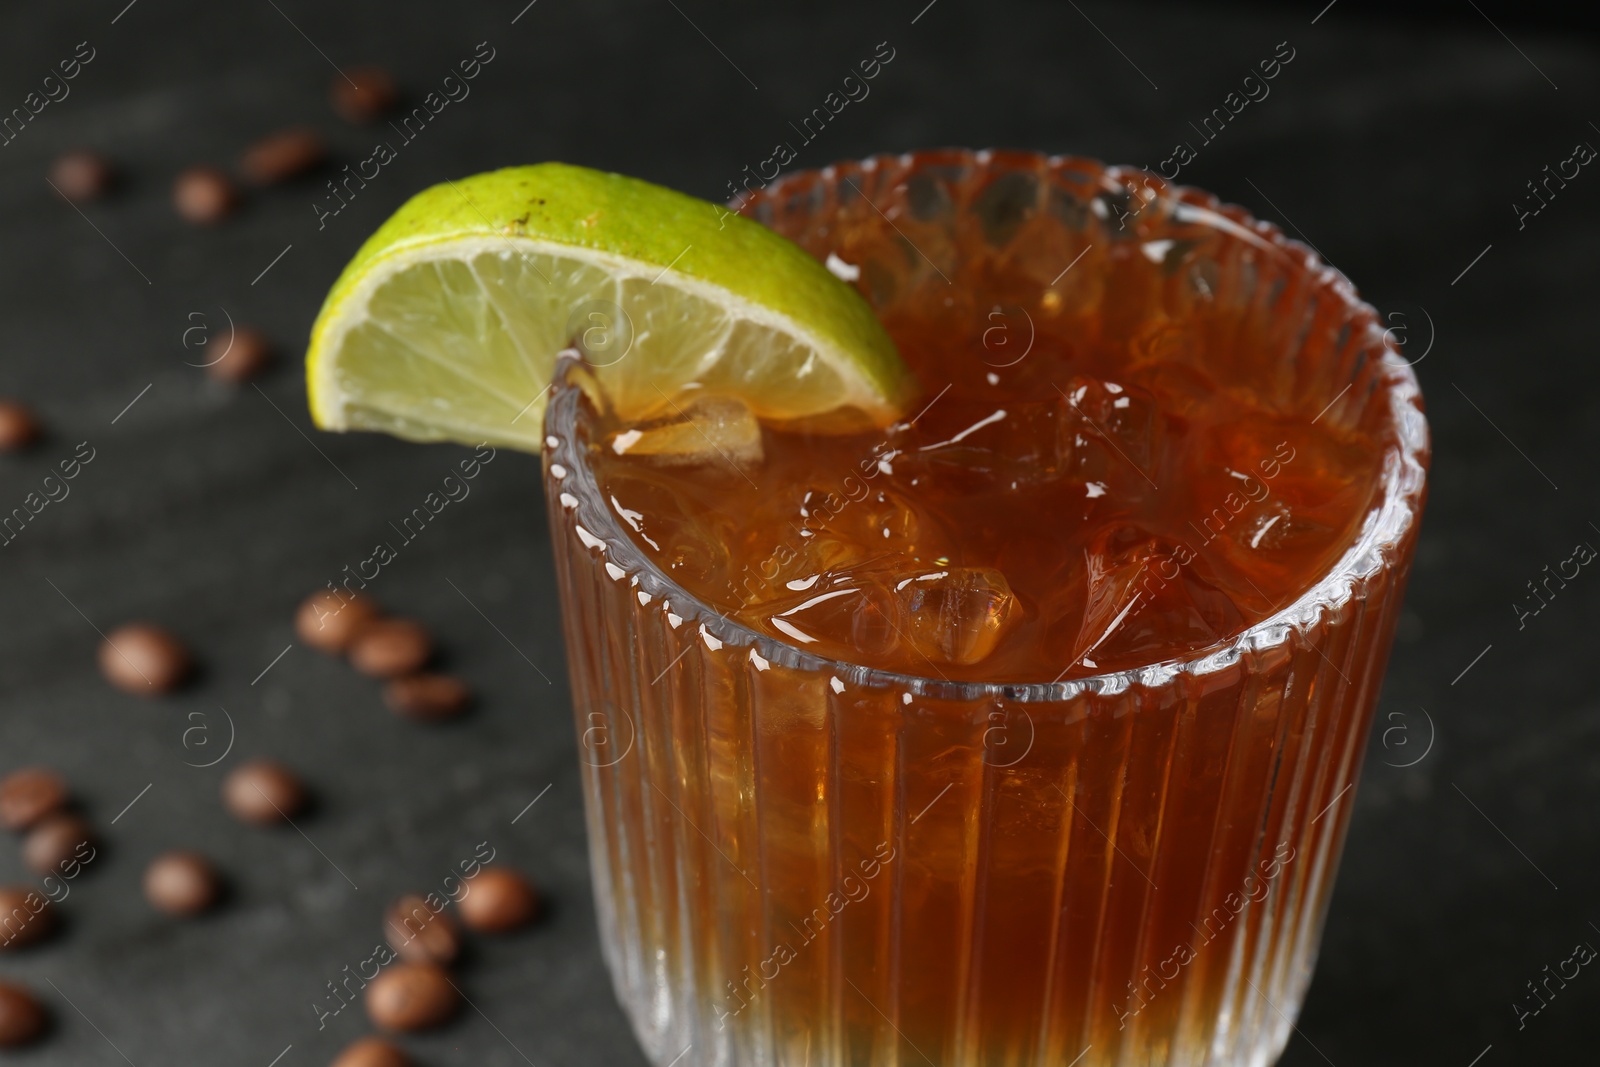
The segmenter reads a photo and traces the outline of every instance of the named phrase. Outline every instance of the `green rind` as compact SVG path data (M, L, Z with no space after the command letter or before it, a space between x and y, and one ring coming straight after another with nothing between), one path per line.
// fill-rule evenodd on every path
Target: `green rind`
M916 388L890 337L863 298L792 241L718 205L628 176L550 162L498 170L431 187L412 197L365 241L329 291L312 331L313 347L307 363L308 386L315 375L322 326L342 299L375 264L401 250L473 235L523 235L623 256L694 277L805 324L818 338L851 355L858 370L884 399L887 414L904 408ZM313 420L324 429L330 424L311 389Z

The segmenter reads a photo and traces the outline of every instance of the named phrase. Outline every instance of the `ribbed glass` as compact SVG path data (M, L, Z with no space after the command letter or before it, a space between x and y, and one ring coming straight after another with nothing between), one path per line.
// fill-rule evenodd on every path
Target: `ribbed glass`
M838 226L893 225L918 253L864 268L863 288L881 311L938 272L955 273L974 228L1011 273L1037 273L1036 301L1063 264L1042 249L1089 248L1056 293L1116 315L1180 314L1194 300L1237 311L1234 327L1274 339L1277 360L1259 369L1264 392L1346 425L1382 428L1389 443L1373 508L1336 568L1295 602L1225 645L1135 671L1059 683L1000 686L901 676L821 659L754 633L696 602L637 551L598 492L580 429L580 392L559 380L546 416L546 486L565 623L602 943L620 1001L653 1062L737 1067L1267 1065L1282 1051L1308 984L1414 541L1423 495L1428 439L1414 378L1347 282L1277 230L1203 194L1081 159L952 151L876 159L793 176L747 198L742 209L823 257ZM1200 241L1200 253L1154 283L1111 277L1099 248L1124 239Z

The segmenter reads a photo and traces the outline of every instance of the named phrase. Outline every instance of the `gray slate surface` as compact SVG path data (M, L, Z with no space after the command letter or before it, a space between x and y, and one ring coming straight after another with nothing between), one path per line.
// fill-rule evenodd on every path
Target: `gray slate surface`
M1597 979L1580 977L1519 1031L1511 1003L1581 940L1594 940L1600 704L1588 682L1600 581L1584 573L1520 631L1510 603L1596 529L1595 200L1586 171L1519 232L1511 205L1527 181L1599 134L1595 40L1502 21L1516 45L1468 8L1449 21L1388 22L1344 4L1311 21L1321 4L1194 11L1188 5L908 2L874 5L580 2L240 4L116 0L11 6L0 19L0 111L9 110L85 39L96 58L0 157L0 391L38 404L52 436L30 456L0 459L0 507L10 508L83 439L95 461L0 557L0 769L40 761L66 771L108 844L71 890L66 935L40 950L0 960L0 974L39 988L59 1021L54 1039L13 1059L24 1064L321 1064L365 1026L352 1008L318 1031L311 1004L338 973L371 953L383 904L401 890L433 888L483 840L538 878L553 902L549 922L523 935L475 945L461 982L475 1005L451 1030L409 1043L427 1064L641 1064L598 960L551 567L533 458L504 453L372 586L387 607L427 620L483 699L470 719L432 730L393 720L370 684L337 662L291 646L290 613L300 597L358 560L465 452L310 431L296 358L322 293L363 237L415 189L502 164L556 158L630 172L713 198L884 40L897 52L872 89L804 150L798 164L939 144L1015 145L1156 165L1281 40L1297 58L1182 175L1311 240L1386 310L1401 311L1420 355L1430 317L1437 337L1420 367L1438 443L1430 512L1379 723L1364 776L1319 972L1285 1064L1462 1065L1574 1061L1590 1058ZM334 119L324 99L333 64L383 63L420 96L483 40L497 51L467 99L446 109L344 212L316 228L320 179L254 197L238 219L211 231L188 228L169 209L171 176L196 161L229 164L254 137L295 122L324 130L343 164L367 157L376 135ZM196 648L205 674L181 697L149 703L110 691L94 670L95 631L138 616L166 622ZM225 768L249 755L282 758L314 783L319 805L300 833L241 829L220 808L216 790ZM200 923L156 917L137 891L144 861L175 845L208 851L231 876L230 906ZM217 388L185 363L184 329L223 323L223 312L270 331L286 357L257 390ZM81 145L111 154L130 175L118 197L76 212L42 180L55 153ZM0 847L0 880L26 879L10 845ZM223 708L238 729L231 755L207 770L228 734Z

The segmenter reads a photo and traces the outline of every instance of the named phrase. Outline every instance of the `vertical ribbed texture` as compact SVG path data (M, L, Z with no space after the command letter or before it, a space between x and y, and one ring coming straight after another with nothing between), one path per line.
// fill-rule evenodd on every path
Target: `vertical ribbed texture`
M1085 161L951 151L878 159L787 179L754 198L747 210L822 258L840 225L878 227L886 212L921 255L863 263L862 285L880 310L986 240L1010 277L1033 277L1071 312L1100 309L1087 328L1128 332L1147 319L1189 323L1163 342L1253 364L1231 368L1280 407L1371 430L1407 418L1379 526L1387 541L1342 564L1357 577L1287 624L1165 675L1086 682L1070 698L931 683L900 685L871 672L810 661L697 608L645 565L584 475L582 445L569 439L576 397L557 388L547 419L547 495L567 632L601 938L619 998L652 1061L684 1067L1264 1067L1282 1050L1307 987L1416 531L1425 440L1419 419L1373 401L1378 389L1409 398L1410 376L1383 361L1383 331L1342 280L1268 226L1190 189L1140 214L1132 235L1111 223L1124 179ZM1156 273L1147 257L1112 254L1131 235L1197 243L1180 268ZM1088 257L1059 288L1064 248ZM1251 240L1217 240L1217 216Z
M1329 614L1316 632L1152 690L1141 686L1062 702L948 701L872 687L764 660L750 647L720 642L687 618L673 628L668 603L647 596L574 531L571 511L552 508L565 612L587 636L569 647L580 735L595 728L588 709L610 707L611 750L584 749L591 846L602 935L620 998L653 1061L737 1065L982 1065L1118 1067L1268 1064L1283 1045L1307 984L1387 644L1394 624L1395 582L1387 571Z

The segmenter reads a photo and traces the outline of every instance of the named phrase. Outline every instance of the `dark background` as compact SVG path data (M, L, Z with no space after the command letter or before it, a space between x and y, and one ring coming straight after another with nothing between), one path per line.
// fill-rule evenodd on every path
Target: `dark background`
M465 453L310 430L298 360L321 296L363 237L418 188L500 165L555 159L620 170L714 199L883 40L896 58L795 162L806 167L873 152L949 144L1022 146L1152 166L1283 40L1297 57L1182 175L1313 243L1402 329L1427 395L1436 445L1431 498L1406 610L1374 733L1318 971L1285 1065L1454 1065L1589 1061L1600 978L1582 974L1519 1030L1512 1004L1582 941L1595 942L1600 712L1589 678L1600 581L1584 572L1521 629L1512 604L1581 540L1598 545L1595 242L1600 175L1583 172L1519 232L1512 204L1541 169L1600 139L1600 51L1585 22L1498 0L1394 7L1348 1L1245 6L897 0L892 5L553 0L476 3L100 0L94 3L9 5L0 22L0 112L8 112L84 39L97 56L0 156L0 392L37 405L51 433L33 453L0 459L0 510L9 510L84 439L97 458L0 556L0 770L42 762L68 774L107 845L63 905L69 929L50 945L0 958L0 976L35 988L58 1020L54 1038L13 1058L28 1064L321 1064L366 1028L354 1007L318 1031L311 1003L378 941L380 909L401 890L432 890L483 841L538 879L552 903L548 922L520 936L477 943L458 980L474 1004L451 1029L407 1043L426 1064L642 1064L598 958L552 573L534 458L504 453L372 586L385 606L426 620L482 700L470 718L435 730L393 719L371 683L322 655L290 643L293 606L363 556ZM252 197L238 217L210 231L184 225L169 206L172 176L195 162L229 166L254 138L294 123L324 131L341 165L368 156L379 133L343 124L326 103L334 65L383 64L417 98L485 40L497 51L465 101L450 106L325 230L315 224L322 177ZM135 617L161 621L193 646L204 672L182 695L150 702L111 691L95 669L96 632ZM241 828L219 807L218 781L241 758L265 755L303 771L320 798L301 834ZM179 845L212 854L234 885L228 907L197 923L156 916L138 893L144 862ZM181 341L190 326L224 329L225 315L268 331L282 356L259 390L212 384ZM110 155L129 177L116 197L74 211L43 180L56 153L85 145ZM32 882L8 845L0 848L0 881Z

